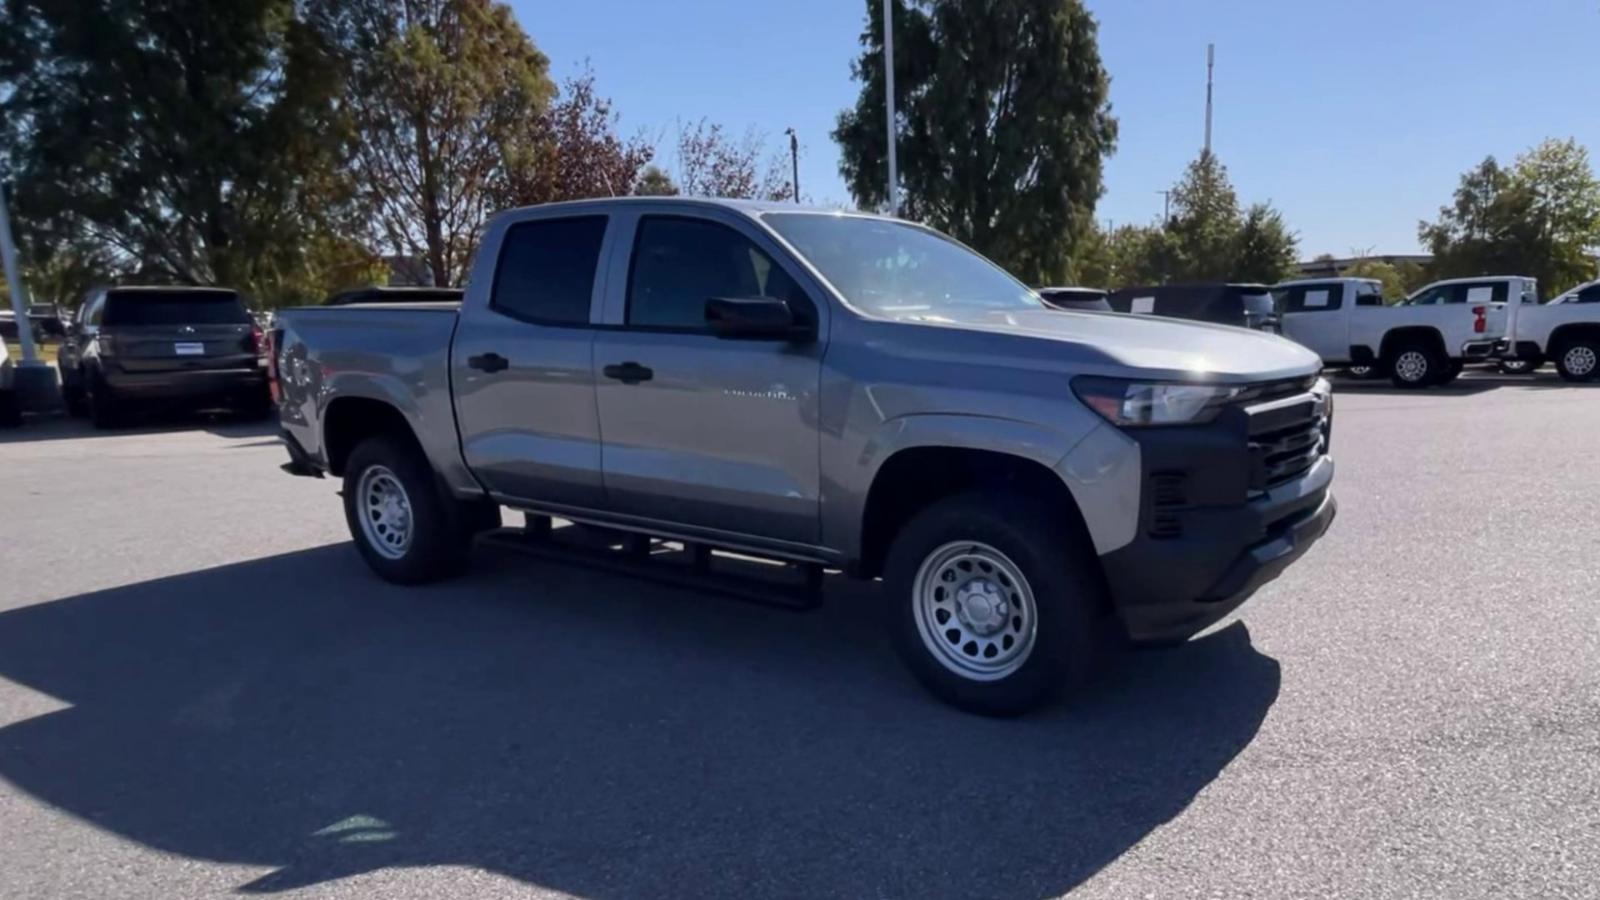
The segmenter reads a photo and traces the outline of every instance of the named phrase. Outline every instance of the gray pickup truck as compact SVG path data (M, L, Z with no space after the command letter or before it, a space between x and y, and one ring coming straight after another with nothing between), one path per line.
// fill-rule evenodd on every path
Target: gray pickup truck
M1314 353L1271 334L1145 317L1056 311L984 257L928 228L880 217L727 201L628 198L556 204L501 213L488 225L462 302L292 309L278 315L271 358L292 473L342 476L345 510L357 549L382 578L412 584L460 571L475 534L499 525L499 508L883 580L894 639L913 672L940 698L977 713L1018 714L1078 680L1106 639L1175 643L1218 621L1307 550L1332 522L1331 398Z

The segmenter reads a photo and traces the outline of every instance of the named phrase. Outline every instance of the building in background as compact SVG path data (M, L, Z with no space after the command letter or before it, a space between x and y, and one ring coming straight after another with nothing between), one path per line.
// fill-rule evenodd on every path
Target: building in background
M1403 263L1408 263L1425 268L1432 262L1433 257L1428 254L1370 254L1365 256L1338 258L1320 258L1299 263L1298 268L1301 278L1320 278L1337 277L1343 274L1344 270L1358 262L1365 260L1381 262L1397 266Z

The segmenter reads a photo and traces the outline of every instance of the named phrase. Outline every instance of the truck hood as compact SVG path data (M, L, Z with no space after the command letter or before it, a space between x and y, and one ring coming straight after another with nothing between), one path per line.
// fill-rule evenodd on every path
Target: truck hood
M1104 366L1107 374L1128 375L1114 370L1130 368L1148 370L1151 377L1244 381L1264 380L1313 374L1321 369L1321 359L1305 347L1272 334L1235 327L1141 315L1051 310L975 310L942 311L938 316L911 314L896 316L898 321L1010 334L1063 344L1059 351L1090 370Z

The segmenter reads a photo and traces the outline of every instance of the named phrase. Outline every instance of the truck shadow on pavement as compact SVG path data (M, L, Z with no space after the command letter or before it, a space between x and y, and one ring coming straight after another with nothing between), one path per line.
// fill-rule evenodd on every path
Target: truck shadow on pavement
M86 419L64 416L31 418L22 426L11 429L0 429L0 445L18 443L174 433L202 430L223 438L259 437L275 439L280 429L275 417L269 420L242 419L225 413L197 413L148 416L123 427L106 430L95 429Z
M349 545L333 545L34 605L0 614L0 675L72 705L0 728L0 776L37 798L106 831L182 857L271 868L239 890L274 893L389 867L452 864L479 868L582 897L1034 897L1068 892L1177 814L1253 739L1280 689L1279 664L1255 650L1240 623L1174 650L1130 655L1075 702L1015 722L978 719L938 705L904 675L880 634L871 586L831 584L827 607L802 616L482 550L474 574L449 584L405 590L372 579Z

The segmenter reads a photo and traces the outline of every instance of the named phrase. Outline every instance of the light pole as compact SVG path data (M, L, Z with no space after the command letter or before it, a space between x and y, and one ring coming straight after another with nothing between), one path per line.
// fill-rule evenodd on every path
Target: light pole
M790 144L792 168L792 185L793 199L796 204L801 203L798 182L798 141L795 129L791 127L784 132L790 137Z
M899 216L896 150L896 122L893 56L893 20L892 9L894 0L883 0L884 53L885 63L885 94L887 142L888 194L889 212L891 216Z
M28 411L46 412L58 409L62 400L54 366L39 360L28 315L26 295L10 224L8 209L9 184L0 184L0 262L4 267L22 351L22 359L15 372L15 389L21 408Z

